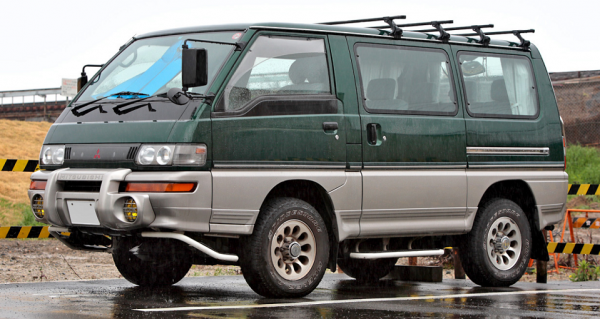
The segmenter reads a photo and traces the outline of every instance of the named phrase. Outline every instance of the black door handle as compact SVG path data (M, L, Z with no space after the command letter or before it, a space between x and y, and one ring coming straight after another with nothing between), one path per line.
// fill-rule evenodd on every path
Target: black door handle
M367 142L372 145L376 145L377 143L377 125L373 123L371 123L367 125Z
M338 129L338 123L336 122L324 122L323 125L323 130L326 131L334 131Z

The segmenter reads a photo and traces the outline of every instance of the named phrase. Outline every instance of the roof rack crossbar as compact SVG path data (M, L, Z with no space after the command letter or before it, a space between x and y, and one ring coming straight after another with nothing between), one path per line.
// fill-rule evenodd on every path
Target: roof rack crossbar
M440 34L439 39L442 41L448 41L450 38L450 34L446 32L442 26L442 23L453 23L453 20L449 20L449 22L444 22L434 21L432 22L432 26L438 30Z
M401 24L392 26L391 24L388 26L378 26L370 27L368 28L384 29L388 28L392 28L392 35L397 38L396 34L398 31L402 35L402 29L399 28L410 27L430 25L434 27L432 31L436 31L440 32L439 40L445 41L449 40L450 36L442 26L442 24L449 24L453 23L453 20L443 20L441 21L436 21L424 22L405 24Z
M396 39L400 39L403 33L403 30L396 25L392 18L388 17L384 17L384 22L388 23L390 28L391 28L391 35Z
M533 33L536 31L533 29L528 29L526 30L521 30L503 31L499 31L486 33L486 35L495 35L512 34L516 36L520 41L520 46L524 48L528 48L531 44L530 41L524 39L521 35L523 33ZM464 36L470 36L481 35L478 33L470 33L468 34L459 34L457 35Z
M403 24L399 24L396 26L403 28L407 27L426 26L428 25L433 26L434 23L444 24L448 24L453 23L453 20L443 20L441 21L435 21L423 22L415 23ZM389 28L389 26L372 26L368 28L382 29ZM437 31L437 29L434 30Z
M406 15L399 15L395 16L391 16L374 18L363 19L349 20L341 21L325 22L319 23L317 24L330 25L350 24L357 23L369 22L378 21L382 21L382 20L387 22L386 19L392 20L397 19L406 19ZM386 28L388 27L392 27L390 26L386 26Z
M493 28L494 26L493 24L489 24L487 25L477 25L467 26L457 27L445 28L446 31L450 31L465 30L469 29L473 30L475 27L484 28ZM432 32L439 31L436 29L423 29L421 30L412 30L410 31L421 32Z

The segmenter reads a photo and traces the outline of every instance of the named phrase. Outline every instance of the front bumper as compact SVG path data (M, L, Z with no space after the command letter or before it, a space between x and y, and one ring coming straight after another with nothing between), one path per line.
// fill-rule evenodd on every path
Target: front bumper
M36 193L44 197L44 218L36 218L38 221L56 226L71 227L98 227L116 230L133 230L153 227L183 231L208 232L211 213L212 185L210 171L156 172L133 172L129 169L71 169L67 168L53 171L39 171L32 174L31 180L47 180L46 190L28 190L30 201ZM149 193L119 192L120 182L196 182L197 186L194 192L180 193ZM128 222L123 213L123 204L127 198L132 198L137 202L138 218L133 222ZM84 188L80 190L68 187L69 183L100 185L99 191ZM83 204L92 206L96 216L81 216L85 213L80 209Z

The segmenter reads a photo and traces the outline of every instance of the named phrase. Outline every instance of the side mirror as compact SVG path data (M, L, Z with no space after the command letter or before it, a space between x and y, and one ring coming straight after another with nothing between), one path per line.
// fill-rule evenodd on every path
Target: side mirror
M183 48L182 55L182 85L184 89L194 87L203 86L207 84L208 73L207 52L205 49L191 49Z
M82 69L81 75L82 76L77 79L77 92L78 92L87 84L88 80L87 73L86 75L85 68L88 67L98 67L100 68L104 66L105 65L99 65L87 64L89 65L84 65Z
M87 75L83 74L82 76L77 79L77 92L78 92L87 84L88 80Z

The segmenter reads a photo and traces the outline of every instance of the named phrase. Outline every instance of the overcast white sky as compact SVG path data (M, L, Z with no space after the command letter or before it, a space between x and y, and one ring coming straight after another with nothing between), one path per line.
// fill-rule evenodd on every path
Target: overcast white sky
M349 0L341 1L311 0L289 1L277 0L157 1L153 0L137 1L115 0L91 1L28 1L4 0L0 9L0 91L59 87L61 78L77 78L84 64L102 64L115 54L119 47L134 35L157 30L190 26L246 22L299 22L308 23L407 14L406 23L453 19L455 26L494 23L496 30L535 29L537 33L524 35L539 47L550 72L600 69L600 42L598 35L600 16L600 0L546 0L458 1Z

